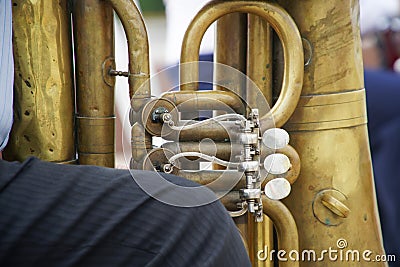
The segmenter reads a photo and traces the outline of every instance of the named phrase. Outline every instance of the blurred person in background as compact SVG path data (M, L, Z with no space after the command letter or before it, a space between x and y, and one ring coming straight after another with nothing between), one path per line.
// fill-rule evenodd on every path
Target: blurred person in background
M400 220L400 196L398 192L400 185L400 166L399 162L400 146L400 56L400 0L392 0L378 1L374 0L360 0L360 20L365 76L365 84L367 99L367 106L369 135L378 203L385 249L387 254L396 254L396 258L400 259L400 241L397 224ZM390 266L400 266L400 262L398 261L390 264Z

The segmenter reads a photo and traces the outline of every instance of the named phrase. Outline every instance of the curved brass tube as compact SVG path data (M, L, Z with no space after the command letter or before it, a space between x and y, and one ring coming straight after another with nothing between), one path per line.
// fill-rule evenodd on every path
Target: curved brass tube
M194 92L190 91L179 91L177 92L170 92L163 94L161 98L169 100L177 106L180 111L207 110L225 110L229 112L234 111L240 114L244 114L245 108L243 103L239 97L233 93L228 91L198 91Z
M291 164L291 168L288 171L288 172L283 175L284 178L288 180L291 185L295 183L300 174L301 165L301 161L299 156L297 152L292 146L288 145L286 147L275 150L271 150L267 149L262 150L261 153L262 160L264 160L267 155L274 153L280 153L286 155L289 159ZM264 185L268 182L276 177L276 175L269 174L265 180L263 181L263 185Z
M297 179L300 173L301 164L300 159L300 158L297 152L292 146L289 145L285 147L277 150L276 152L279 153L285 154L289 159L292 166L291 167L287 173L286 172L285 177L289 182L291 184L293 184Z
M150 71L149 62L149 48L147 30L144 21L140 12L132 0L109 0L117 14L120 18L127 37L129 57L129 89L130 99L134 96L137 98L148 98L151 96L150 85L143 86L149 78Z
M163 143L162 147L167 149L171 151L175 154L183 152L190 152L215 151L215 155L216 157L227 161L231 161L231 154L236 155L240 155L241 151L241 147L239 146L233 145L229 142L206 142L202 143L198 142L194 142L187 141L189 142L178 142L180 143L172 142Z
M209 138L215 141L224 141L236 138L236 134L231 133L238 133L239 126L233 121L214 121L212 120L208 123L206 123L200 127L196 128L190 128L190 123L187 127L183 127L179 130L172 130L170 134L163 136L163 138L167 140L192 141L200 141L205 138ZM180 122L185 122L184 120Z
M287 207L281 202L276 200L272 200L263 195L262 201L264 213L271 219L274 225L277 232L278 238L278 246L279 250L284 250L287 254L292 250L299 252L299 242L297 226L295 221L292 215ZM281 261L279 264L280 267L287 267L285 266L295 267L299 266L299 261Z
M140 12L135 4L132 0L109 0L117 14L120 18L127 37L129 57L129 94L131 101L131 108L134 113L139 111L151 97L151 92L149 79L150 75L149 58L149 47L147 31L144 21ZM143 165L143 161L147 153L147 149L151 149L151 136L145 130L139 121L131 121L132 125L132 136L131 143L132 151L131 168L138 168Z
M200 45L203 36L208 27L216 20L224 15L236 12L249 13L262 17L272 26L281 40L284 53L284 70L282 88L280 96L270 112L264 115L261 120L261 126L263 131L268 125L266 122L272 117L275 121L276 127L281 127L290 117L297 105L301 92L303 80L303 71L304 59L301 37L296 25L287 12L282 8L272 3L253 1L242 1L231 1L227 2L213 1L207 4L197 15L187 29L182 46L181 63L193 62L198 60ZM194 64L187 68L181 68L181 91L195 91L198 85L192 81L198 81L198 65Z

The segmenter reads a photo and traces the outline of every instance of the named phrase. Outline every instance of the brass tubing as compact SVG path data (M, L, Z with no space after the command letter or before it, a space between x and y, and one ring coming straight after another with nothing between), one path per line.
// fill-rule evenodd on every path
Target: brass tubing
M246 99L246 90L245 92L246 85L241 77L241 73L246 73L246 60L247 38L247 14L234 13L232 14L228 14L217 20L216 27L216 44L215 53L215 62L227 65L239 70L233 77L229 77L229 82L227 83L226 76L224 71L219 71L218 67L214 68L214 77L216 84L224 83L230 90L234 90L234 92L240 96L243 100ZM223 87L217 86L218 90L227 90Z
M218 19L216 26L216 44L218 44L215 49L216 62L230 66L244 73L246 72L246 60L247 36L247 18L246 14L235 13L237 14L228 14ZM216 74L216 80L220 79L217 72Z
M216 151L215 155L216 157L226 161L237 161L230 155L240 155L241 149L239 144L235 144L230 142L220 142L212 143L204 142L206 143L193 142L187 141L189 142L169 142L162 145L162 147L167 149L171 151L175 154L185 152L189 152ZM265 149L261 150L261 158L264 159L268 154L275 153L281 153L287 155L292 165L288 172L279 176L285 178L292 184L296 181L300 173L300 166L301 168L300 158L296 150L291 146L289 145L285 147L280 149L275 150L269 150ZM213 179L217 179L221 174L217 172L211 173L213 172L201 171L197 173L202 176L204 172L205 175L213 175ZM276 176L270 175L263 183L263 187L265 184ZM192 178L187 177L192 177L196 175L190 172L189 176L184 175L184 176L191 180ZM238 189L239 188L242 184L238 185Z
M283 177L288 180L290 184L294 184L300 174L301 164L300 158L297 152L292 146L288 145L286 147L275 150L269 149L265 149L261 150L261 156L262 160L264 160L266 156L271 154L274 153L281 153L285 155L289 158L291 164L291 168L288 171L288 172L282 175L273 175L269 174L263 182L263 187L269 181L278 176Z
M131 138L131 143L132 157L130 165L131 170L132 169L142 169L143 167L143 163L147 154L148 150L150 150L152 142L152 139L150 135L146 133L144 127L138 122L137 122L132 126L131 133L132 133Z
M129 58L129 95L131 99L135 96L135 98L149 98L151 95L150 88L150 84L147 82L150 74L149 57L149 48L147 30L143 19L140 12L132 0L109 0L121 20L124 29L127 37ZM133 107L136 107L136 103L133 103Z
M299 248L299 239L297 226L295 221L289 209L281 202L276 200L272 200L263 195L262 200L264 213L271 219L274 225L277 232L278 240L278 249L286 251L286 256L291 250L296 251L300 253ZM281 261L279 264L280 267L296 267L300 266L298 261L293 261L290 260L286 261Z
M369 147L364 94L363 71L359 25L359 1L334 0L322 1L307 0L303 1L277 0L281 5L292 14L303 36L312 46L312 59L305 69L304 89L298 107L285 128L289 131L291 144L297 151L302 161L302 169L297 182L293 184L291 194L283 201L293 214L299 229L306 229L299 233L300 249L311 249L319 251L336 244L339 238L346 240L348 250L359 251L371 250L376 255L384 255L378 211L376 202L374 182ZM324 205L320 196L327 191L343 203L335 208ZM318 262L303 262L302 266L335 266L339 263L326 260ZM350 211L347 217L338 216L334 210L346 206ZM350 261L342 264L346 266L360 266L360 262ZM373 262L372 266L387 266L382 262Z
M236 134L231 133L237 133L240 127L233 121L211 121L199 127L194 128L184 127L180 130L174 130L169 134L162 137L167 140L182 141L200 141L206 138L211 139L215 141L227 141L236 139Z
M206 185L214 181L218 180L224 175L231 175L233 179L238 180L237 184L233 188L234 190L238 190L246 187L246 178L244 174L240 174L237 170L200 170L195 172L191 171L183 170L179 170L177 175L202 185ZM296 176L294 175L289 175L289 171L288 174L283 175L279 175L279 177L284 177L292 184L294 183ZM225 189L226 185L220 183L216 183L212 189L218 191ZM267 182L273 179L273 177L269 177L262 181L262 189L267 183ZM240 179L236 178L241 175Z
M248 18L247 70L246 74L254 83L261 92L264 99L260 100L260 96L259 92L252 89L253 84L248 84L246 96L247 103L250 108L259 108L267 103L269 108L272 107L272 83L273 79L272 74L272 31L267 22L260 17L249 13ZM272 259L266 260L261 260L264 255L275 248L273 240L273 223L269 217L265 215L262 223L255 222L253 214L248 213L247 217L247 239L249 256L253 267L271 267L275 265ZM291 147L287 146L286 151L275 151L286 154L290 154L289 158L292 164L292 168L284 175L286 179L290 179L290 184L297 179L300 166L298 158L292 155L297 152ZM262 182L261 188L264 188L269 179L268 175ZM260 259L260 251L264 252ZM260 101L264 101L265 98L265 102L260 105ZM242 181L239 184L246 182ZM239 188L235 187L236 191Z
M274 263L271 259L262 260L266 253L274 249L273 244L273 223L264 213L263 218L263 222L259 223L255 221L253 214L247 212L247 240L249 256L252 263L252 267L274 267ZM264 252L261 256L260 251Z
M177 107L179 111L207 110L224 110L230 112L234 111L236 113L243 114L245 109L240 97L231 92L225 91L195 91L197 92L189 91L179 91L177 92L170 92L163 94L161 98L167 99L174 103Z
M270 112L262 117L261 122L262 131L269 126L268 120L272 117L275 121L276 127L281 127L289 118L296 107L302 89L304 57L301 38L295 23L284 9L272 3L252 1L233 1L227 2L213 1L209 3L198 13L189 26L183 41L181 57L181 63L194 62L198 57L200 44L202 37L209 26L220 17L229 13L240 12L250 13L264 18L275 30L283 44L284 56L284 67L283 84L280 96ZM181 90L196 90L190 82L198 80L198 66L194 64L189 68L181 68L181 83L186 84Z
M235 170L203 170L195 171L179 170L177 175L202 185L208 185L214 183L209 187L215 192L227 190L227 182L231 183L236 180L240 179L237 184L232 189L238 190L242 188L245 188L246 184L246 179L244 175ZM241 176L241 178L238 177Z
M109 2L97 0L83 0L79 1L74 1L73 10L75 63L76 73L77 125L77 148L79 164L90 165L98 165L108 167L114 167L115 149L115 140L114 89L114 79L109 79L108 74L108 69L115 68L114 57L113 11Z
M193 142L187 141L189 142L168 142L162 145L163 148L166 148L171 151L175 154L183 152L200 152L205 151L210 152L213 154L207 153L205 154L214 155L222 160L231 161L231 152L233 155L240 155L241 151L241 145L237 144L233 144L230 142L206 142L202 143L198 142ZM237 161L233 157L232 161Z
M249 14L248 17L248 37L247 68L246 75L254 82L265 98L269 106L272 107L272 30L266 21L261 18L261 17ZM250 86L248 86L247 97L247 101L250 107L256 107L258 94L249 90Z
M279 153L285 154L289 159L292 166L289 170L284 176L289 182L290 184L294 184L296 181L300 173L301 165L300 158L297 152L292 146L289 145L285 147L277 150L276 152Z
M235 211L239 210L236 204L241 202L240 198L239 193L238 191L230 191L230 192L226 194L220 198L221 203L223 204L228 211Z
M132 0L109 0L121 21L127 37L129 62L129 94L131 102L132 113L138 113L150 99L151 95L151 91L149 79L150 75L149 50L148 36L145 24L140 12L135 4ZM143 126L137 121L131 121L132 127L131 134L132 132L131 143L132 151L131 168L137 168L142 169L147 150L151 149L151 135L146 132Z
M72 69L70 16L68 10L68 0L61 0L56 2L45 0L29 0L25 1L16 1L12 8L13 16L13 46L15 67L14 92L14 122L8 145L3 154L5 159L11 161L24 161L27 157L34 156L46 161L61 162L69 162L75 160L74 133L73 115L74 111L73 84Z

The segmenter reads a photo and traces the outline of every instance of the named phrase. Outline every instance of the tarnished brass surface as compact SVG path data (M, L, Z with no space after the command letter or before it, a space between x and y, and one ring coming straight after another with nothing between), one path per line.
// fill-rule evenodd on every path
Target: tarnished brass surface
M287 1L278 0L281 5L293 15L303 37L309 41L313 49L311 62L305 69L305 77L301 100L293 116L286 126L290 130L291 144L298 152L302 162L301 172L297 182L293 184L292 191L288 198L284 201L293 215L299 229L300 249L312 249L319 251L336 246L337 239L344 238L347 242L346 249L362 251L371 249L373 255L384 254L380 229L379 217L377 211L366 124L363 72L358 21L359 1L332 0L324 1ZM350 210L344 218L322 202L323 198L316 197L325 189L336 191L344 196L342 204ZM336 262L326 259L322 262L303 262L300 266L368 266L368 262ZM370 266L384 266L385 263L372 262ZM342 211L346 210L342 205L336 204Z
M182 142L178 143L174 142L170 142L163 144L163 148L164 147L172 151L176 154L182 152L198 152L205 151L209 152L210 151L215 152L215 157L228 161L230 160L235 161L235 159L230 155L240 155L240 147L229 142L205 142L199 143L201 142L186 141L188 142Z
M294 18L303 38L307 39L311 43L312 51L312 58L310 63L305 70L303 91L301 95L317 94L334 93L363 88L363 70L361 49L360 45L359 16L359 5L358 1L333 0L322 1L308 0L303 1L277 0L291 15Z
M365 101L365 90L363 89L346 92L318 95L307 95L301 96L299 103L293 115L285 126L286 129L291 131L302 130L319 130L341 128L354 126L364 124L367 122L367 117Z
M90 117L85 117L77 116L76 121L78 130L77 131L77 141L79 149L78 153L91 154L95 154L99 156L107 154L111 154L108 156L114 157L114 137L115 117L104 118ZM80 164L85 164L80 160L79 160Z
M265 260L267 261L261 261L257 259L265 255L259 252L264 250L267 254L268 252L264 249L268 248L269 251L275 249L274 245L273 234L273 224L270 218L265 215L262 223L258 223L254 221L254 218L251 214L247 213L247 229L246 233L248 248L249 257L253 267L262 267L260 266L268 267L273 266L273 261Z
M263 199L263 203L264 213L270 218L274 225L278 236L278 246L274 251L283 250L288 252L292 251L299 251L298 236L298 230L295 219L293 217L290 210L280 201L271 200L264 196ZM258 257L262 258L266 254L262 253L258 255L258 250L251 249L251 246L257 246L264 250L266 248L271 249L265 242L271 240L270 231L267 235L270 226L267 224L263 226L267 228L262 229L260 224L255 227L255 222L248 223L247 213L246 215L236 218L235 219L240 231L243 236L253 236L255 238L250 240L253 244L248 244L249 240L246 240L246 244L250 252L250 256L253 266L273 266L269 257L264 260L260 260ZM235 210L237 201L239 195L237 191L233 191L221 198L221 201L228 210ZM295 261L283 261L279 263L280 267L284 266L285 267L300 266L300 263ZM257 237L261 236L262 230L264 233L265 240L258 239ZM249 233L250 230L254 233Z
M258 16L248 14L248 41L247 64L247 68L246 75L256 84L258 88L263 94L269 106L272 107L272 51L273 53L272 44L272 31L267 22ZM256 106L253 104L257 103L256 94L252 94L252 92L247 92L247 96L246 99L250 106Z
M228 133L237 133L239 128L234 121L211 121L204 124L200 127L191 127L190 124L186 123L182 121L186 126L180 130L173 131L168 135L162 137L168 140L179 140L180 142L187 141L200 141L206 138L209 138L215 141L227 141L234 138L237 135Z
M14 96L14 122L8 146L4 152L4 158L8 160L17 160L22 161L30 156L35 156L43 160L58 162L70 161L75 159L73 115L74 109L70 28L70 19L67 9L67 0L55 1L40 0L38 1L17 1L13 6L13 38L15 67Z
M178 92L169 92L162 95L162 98L168 99L176 105L180 111L205 110L224 110L230 112L234 111L240 114L244 114L245 111L245 107L240 97L231 92L227 91L198 91L194 92L190 91L180 91Z
M238 70L242 73L246 73L246 60L247 38L247 14L233 13L224 16L217 20L216 29L215 62L230 66ZM235 90L236 93L244 99L246 98L246 86L240 78L239 73L235 73L235 77L229 77L229 82L223 71L219 71L219 68L214 68L214 79L218 85L222 81L230 88ZM221 90L226 90L221 86L216 86L216 89Z
M109 0L115 11L120 18L127 37L128 45L129 67L129 96L131 100L132 113L138 113L150 99L151 91L149 79L150 75L149 50L148 37L146 27L142 16L135 3L131 0ZM145 131L144 127L140 121L131 121L132 127L131 135L132 153L131 168L142 168L144 159L146 155L147 150L151 149L151 136Z
M287 121L294 110L300 96L303 77L303 66L304 62L303 55L302 42L299 33L295 24L285 10L274 4L265 2L251 1L230 1L226 2L214 1L208 4L198 13L189 26L187 30L182 44L181 63L192 62L197 60L200 47L201 39L208 27L216 20L224 15L236 12L245 12L260 16L267 21L277 33L283 44L284 56L284 69L283 82L281 94L269 114L265 114L261 121L263 125L271 126L267 122L273 117L277 127L281 126ZM190 82L198 80L198 67L195 63L188 68L181 68L181 83L185 84L180 90L196 90L196 84Z
M289 118L297 103L301 88L303 56L301 43L299 34L293 22L284 10L272 4L252 1L227 1L223 3L216 1L210 3L203 8L194 19L188 29L184 38L182 49L181 63L196 61L201 39L205 31L212 22L219 18L217 25L217 36L216 59L217 63L224 63L250 75L267 99L271 105L272 97L272 85L271 46L270 31L264 19L271 23L273 28L278 31L279 36L285 44L285 73L282 94L272 111L263 117L265 127L272 113L279 127ZM272 249L272 223L267 217L263 223L252 223L253 218L239 218L235 221L243 236L246 241L253 266L272 266L272 261L259 261L256 254L266 246ZM258 94L246 88L247 84L241 84L240 78L230 77L228 83L226 77L216 69L214 79L218 85L222 81L226 84L252 107L256 107ZM194 65L189 68L181 69L181 81L184 85L180 90L185 91L197 90L197 83L188 83L197 80L198 74L198 67ZM219 178L214 175L221 171L202 171L193 176L189 173L179 172L183 176L203 184ZM244 12L249 13L249 37L247 37L247 19L245 14L230 14L233 12ZM244 186L245 178L235 188ZM204 129L198 129L196 133L203 132ZM263 50L257 47L267 45ZM208 133L208 138L215 138ZM297 239L293 238L292 242L296 243ZM248 53L249 61L245 61ZM252 61L257 58L257 64ZM223 136L221 131L217 136Z
M94 153L88 154L84 153L80 153L79 158L79 163L80 165L82 161L83 162L87 165L106 166L114 166L115 162L115 158L114 154L110 153L106 154L92 154Z
M148 37L146 27L140 12L132 0L108 0L120 18L127 37L128 44L129 64L129 95L132 100L132 97L138 98L149 98L151 93L150 90L150 85L148 81L150 73L149 58L149 50ZM142 103L133 103L133 108L136 110L141 107Z
M365 96L358 21L359 1L333 0L322 1L310 0L297 1L279 0L274 2L237 0L239 1L213 1L206 5L193 20L184 39L181 63L197 61L201 39L208 26L218 19L216 60L234 67L247 74L271 103L271 86L282 87L281 94L274 93L277 100L271 111L262 115L261 126L262 132L272 125L268 122L272 116L277 127L284 126L290 133L290 146L274 151L262 148L256 160L274 152L283 153L289 157L292 167L284 176L292 186L291 194L282 202L263 197L264 223L254 223L254 217L247 214L234 219L245 240L253 266L271 266L272 262L260 260L258 252L266 246L272 250L271 224L266 215L273 221L278 235L278 249L299 252L311 249L318 253L331 248L336 249L338 239L346 239L348 250L363 252L368 249L375 255L384 255L376 204L366 124ZM152 149L152 135L159 135L160 124L146 129L141 111L150 100L149 67L149 47L143 18L132 0L75 1L74 12L77 57L78 123L79 161L88 164L111 166L114 160L113 150L114 126L113 110L105 101L112 98L113 77L108 75L114 66L112 51L112 28L110 23L111 5L120 17L127 35L129 55L129 83L132 111L132 151L131 168L150 169L152 164L163 166L171 154L215 149L217 157L231 161L232 155L238 153L227 141L236 142L239 128L234 121L212 122L196 128L190 125L182 126L189 121L182 120L176 123L179 130L172 130L164 139L182 142L179 148L172 144L165 144L163 148ZM39 1L16 2L13 8L15 72L15 123L5 155L6 159L21 160L32 154L46 160L67 163L75 163L73 119L74 106L71 63L70 19L66 1ZM189 104L193 109L225 110L227 104L234 112L247 115L248 109L239 97L246 97L251 107L259 105L256 95L232 78L234 93L225 91L197 92L198 65L193 64L181 70L181 82L186 83L179 92L165 94L171 106L180 105L183 112ZM239 174L239 183L220 201L231 211L237 211L240 199L238 190L245 187L247 179L236 170L201 170L197 172L175 169L175 173L202 184L214 183L211 187L219 194L224 191L223 185L214 182L223 173L233 179ZM366 266L368 262L350 261L331 261L326 256L323 261L280 262L279 266ZM275 31L282 45L271 42L271 29ZM271 66L271 49L280 54L274 56L279 65ZM205 138L211 138L215 143L201 146L198 142ZM224 74L216 72L214 77L218 83ZM263 186L275 176L269 174L262 183ZM371 266L384 266L384 263L371 262ZM303 48L307 57L304 67ZM81 131L92 134L80 135ZM250 14L233 14L237 12Z
M300 251L301 247L298 242L299 236L306 228L302 229L296 225L297 221L293 217L290 210L280 201L272 200L263 195L263 206L264 212L272 221L275 227L277 233L278 239L278 249L281 250L286 251L286 253L290 253L290 251ZM300 261L280 261L278 266L283 267L287 266L293 267L300 266ZM307 261L306 265L309 266Z
M299 232L300 249L314 249L319 252L330 246L334 247L339 238L344 238L348 244L348 249L363 251L368 249L377 254L383 254L379 218L377 212L367 135L365 125L344 128L316 131L301 131L291 132L291 142L298 152L302 161L302 166L300 176L292 186L292 191L285 202L292 213L300 229L313 229ZM341 218L341 223L337 226L335 220L340 218L325 207L319 205L319 209L326 209L326 217L320 218L318 214L325 211L313 210L313 206L318 205L316 196L324 189L332 189L341 192L347 199L346 206L351 210L347 218ZM323 266L338 266L331 262L327 259ZM345 266L360 266L357 262L347 262ZM321 266L316 263L304 263L304 266Z
M107 81L108 77L104 77L104 71L107 76L108 69L105 72L103 67L113 68L111 60L114 56L113 27L113 11L110 4L106 1L92 0L74 1L73 11L75 64L76 74L77 126L77 148L79 163L87 165L99 165L107 167L114 167L115 139L114 90L114 85Z

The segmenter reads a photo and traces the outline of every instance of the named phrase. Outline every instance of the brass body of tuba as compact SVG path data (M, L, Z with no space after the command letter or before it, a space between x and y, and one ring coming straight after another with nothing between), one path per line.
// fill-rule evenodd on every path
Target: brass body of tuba
M283 250L288 261L279 261L280 266L360 266L360 261L349 257L348 253L370 251L374 255L384 255L374 188L366 124L366 109L358 18L359 8L358 1L333 0L323 1L308 0L298 1L211 1L193 19L183 41L181 63L189 65L180 71L181 86L179 91L166 93L159 98L151 98L147 32L141 15L132 0L30 1L17 1L13 6L15 77L15 112L13 129L4 155L7 160L24 160L28 155L59 163L89 164L113 167L115 145L114 84L116 75L128 76L131 103L132 149L131 168L171 172L202 184L218 180L221 175L237 178L238 183L220 199L230 212L241 232L253 266L272 266L270 251ZM227 76L223 68L214 68L215 91L198 91L198 63L198 53L203 33L214 21L218 21L215 61L238 70L249 78L243 80L239 74ZM119 15L127 36L129 55L129 72L115 71L112 17L114 11ZM206 138L212 139L218 160L211 170L192 171L199 167L199 159L210 160L199 145ZM266 131L276 128L284 128L290 134L290 143L279 147L266 147ZM222 121L210 119L204 122L190 122L197 110L223 110L226 106L230 108L229 116L215 114L215 118L231 118ZM277 154L291 162L282 173L262 169L262 162ZM279 190L291 189L289 196L275 198L264 191L264 187ZM171 141L158 148L152 146L152 136L161 136ZM332 248L342 253L342 258L331 259L323 252ZM191 158L194 162L177 165L182 157ZM273 227L277 235L277 248L273 243ZM268 103L272 108L266 110L262 103ZM249 88L258 87L259 93ZM373 266L384 266L372 261ZM239 160L231 160L239 154ZM163 128L168 130L164 137Z

